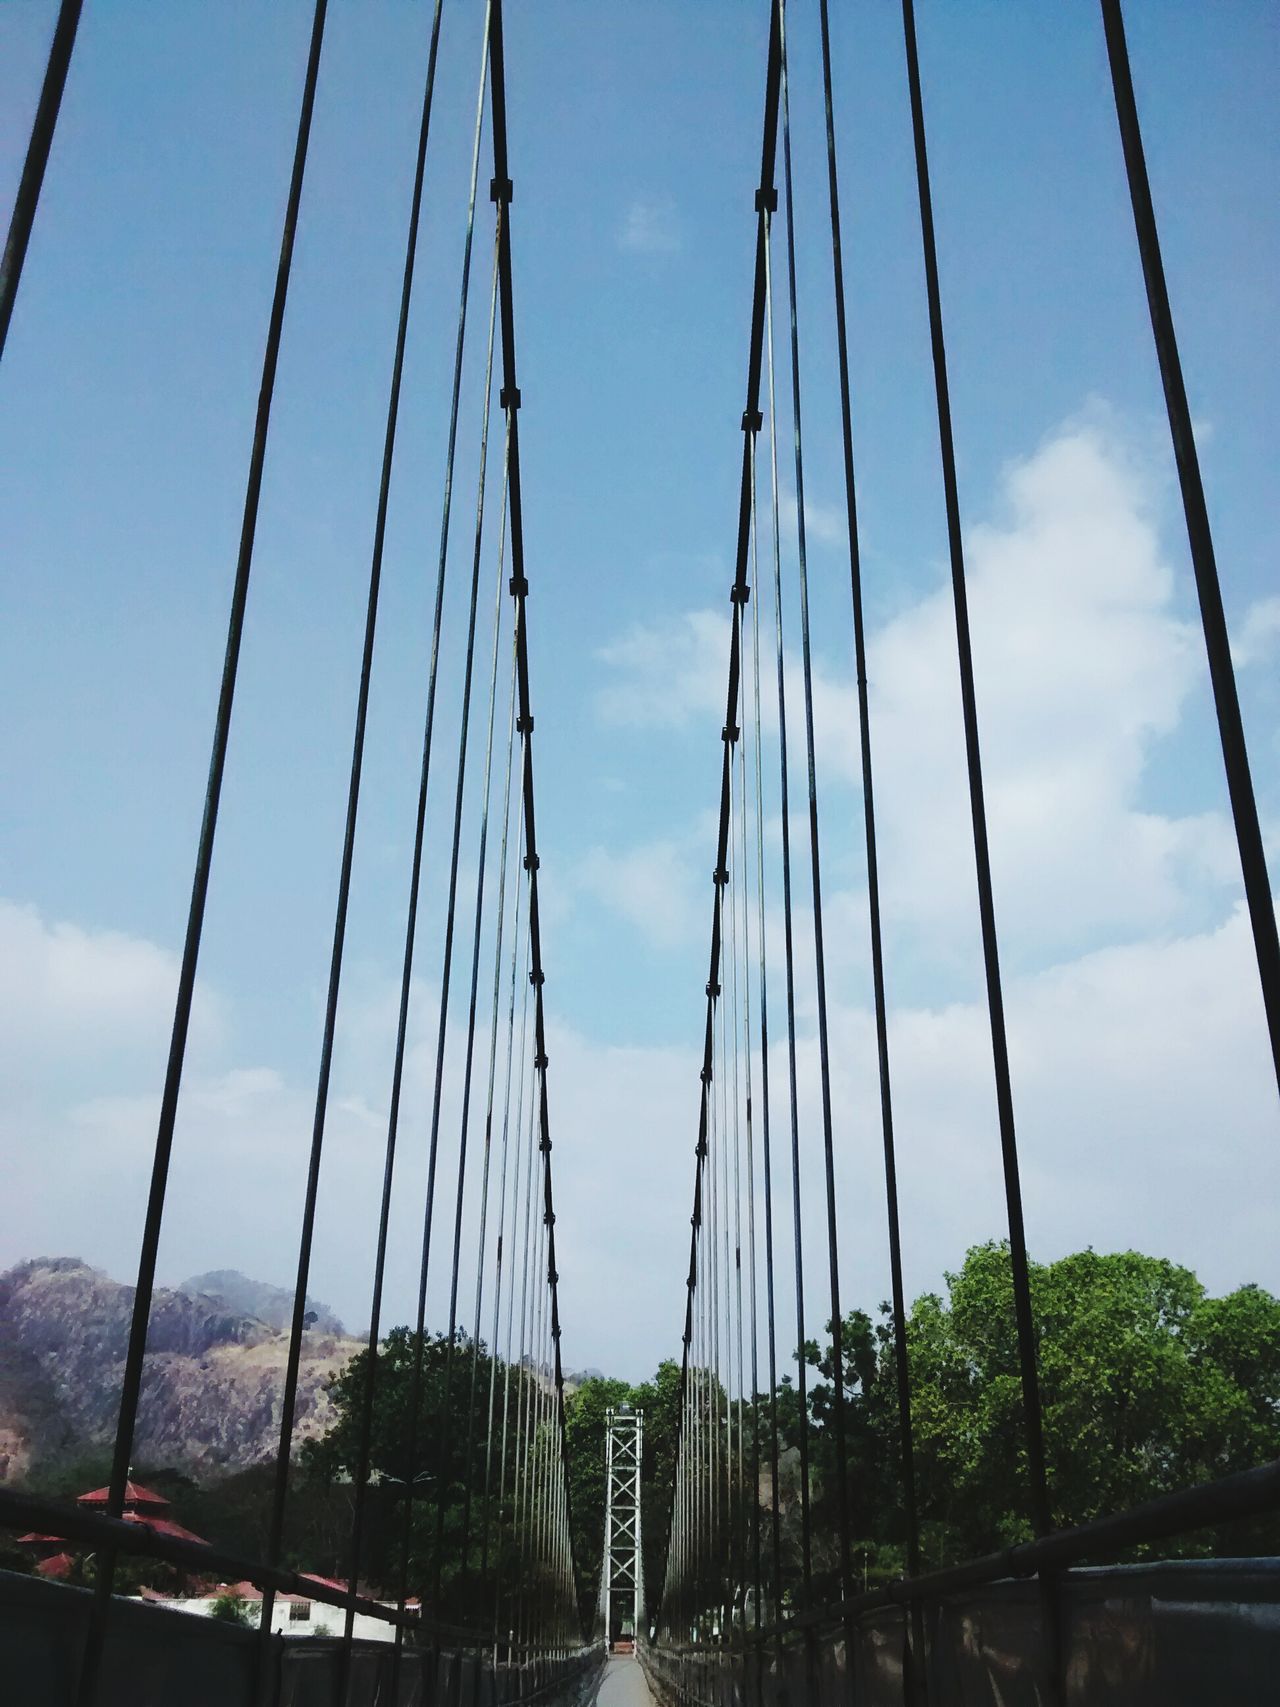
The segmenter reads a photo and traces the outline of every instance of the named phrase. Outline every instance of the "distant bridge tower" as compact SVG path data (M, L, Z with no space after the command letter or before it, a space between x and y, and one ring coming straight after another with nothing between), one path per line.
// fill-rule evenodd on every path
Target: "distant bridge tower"
M641 1632L644 1613L643 1568L641 1541L641 1466L644 1415L625 1404L606 1412L606 1504L601 1602L606 1642L634 1641Z

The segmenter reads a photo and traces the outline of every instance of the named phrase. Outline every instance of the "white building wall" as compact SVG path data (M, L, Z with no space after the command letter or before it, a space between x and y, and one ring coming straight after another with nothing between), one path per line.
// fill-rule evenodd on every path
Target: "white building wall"
M320 1601L285 1600L278 1597L273 1606L272 1627L273 1633L298 1637L341 1637L345 1626L344 1610ZM159 1599L148 1598L142 1603L204 1617L210 1616L216 1596L194 1596ZM357 1640L389 1641L394 1639L394 1625L364 1613L356 1613L353 1634ZM257 1619L259 1603L246 1600L246 1608ZM394 1610L395 1602L381 1603ZM130 1597L140 1601L143 1597Z

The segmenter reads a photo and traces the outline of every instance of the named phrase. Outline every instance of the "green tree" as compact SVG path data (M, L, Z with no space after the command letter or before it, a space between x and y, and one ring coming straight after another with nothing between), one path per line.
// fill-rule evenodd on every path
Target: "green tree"
M498 1523L504 1419L511 1453L523 1418L536 1400L546 1409L547 1377L534 1371L492 1362L486 1348L459 1332L450 1358L447 1335L424 1335L417 1412L412 1411L417 1336L406 1328L395 1328L380 1345L376 1363L361 1581L378 1594L398 1591L408 1501L409 1591L433 1600L441 1618L470 1627L489 1628L495 1613L494 1595L500 1588L509 1600L531 1567L524 1549L511 1546L511 1523ZM368 1354L363 1351L330 1380L329 1389L337 1416L324 1438L303 1444L299 1491L322 1489L341 1500L334 1543L345 1577L352 1508L352 1481L358 1469ZM532 1448L542 1463L549 1448L550 1429L544 1426ZM508 1501L514 1485L514 1457L504 1472ZM493 1428L489 1430L490 1374L494 1377ZM487 1452L490 1499L484 1501Z
M252 1628L257 1626L258 1615L241 1596L231 1591L226 1591L215 1598L210 1608L209 1616L216 1620Z
M1089 1249L1031 1269L1049 1483L1055 1525L1076 1525L1189 1485L1257 1464L1280 1454L1280 1301L1253 1285L1214 1299L1189 1269L1135 1252L1101 1254ZM947 1295L925 1294L911 1307L908 1335L918 1493L926 1565L943 1564L1029 1538L1026 1455L1008 1245L994 1241L971 1248L959 1273L946 1275ZM861 1546L880 1564L890 1564L903 1538L893 1340L886 1306L878 1325L857 1311L844 1320L846 1413L854 1530ZM821 1377L809 1392L816 1516L828 1554L834 1527L830 1351L809 1347L808 1360ZM1147 1549L1165 1556L1275 1547L1280 1535L1273 1520L1221 1535L1202 1533Z
M650 1381L634 1386L617 1379L590 1377L569 1394L566 1406L566 1437L573 1506L573 1539L580 1608L585 1625L593 1621L600 1584L606 1500L606 1412L625 1403L644 1413L641 1476L641 1531L646 1596L651 1610L660 1594L669 1522L680 1386L680 1365L665 1359Z

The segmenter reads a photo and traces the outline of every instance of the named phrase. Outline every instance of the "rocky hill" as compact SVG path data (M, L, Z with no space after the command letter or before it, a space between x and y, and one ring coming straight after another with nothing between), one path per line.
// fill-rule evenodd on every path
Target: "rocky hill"
M225 1270L155 1294L134 1453L139 1462L172 1465L202 1477L245 1467L275 1452L288 1337L278 1327L280 1291ZM0 1485L21 1481L30 1473L106 1448L113 1438L134 1291L72 1257L23 1262L0 1277ZM322 1306L314 1306L317 1321L304 1336L295 1440L323 1432L332 1417L324 1383L361 1347ZM269 1320L234 1306L233 1299L255 1298L266 1310Z
M208 1298L242 1315L255 1318L278 1332L288 1332L292 1318L294 1295L291 1290L251 1279L237 1270L216 1270L195 1276L181 1283L176 1290L196 1298ZM308 1296L306 1302L307 1324L318 1332L344 1337L345 1332L342 1321L325 1305Z

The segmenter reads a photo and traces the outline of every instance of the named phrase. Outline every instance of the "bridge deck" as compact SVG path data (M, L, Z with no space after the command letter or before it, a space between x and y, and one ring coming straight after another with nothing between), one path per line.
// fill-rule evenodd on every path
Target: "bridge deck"
M611 1656L607 1662L594 1707L654 1707L654 1699L649 1689L641 1666L633 1656Z

